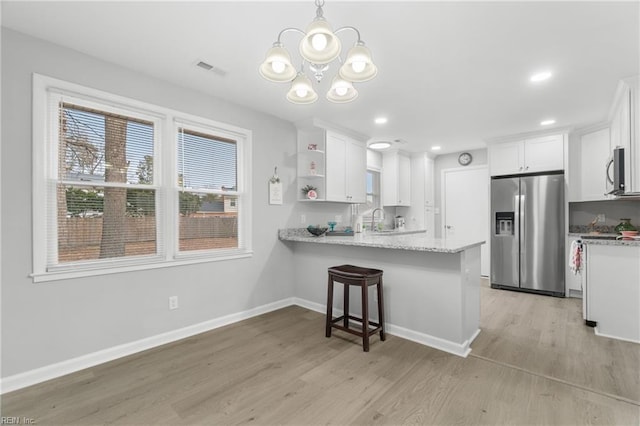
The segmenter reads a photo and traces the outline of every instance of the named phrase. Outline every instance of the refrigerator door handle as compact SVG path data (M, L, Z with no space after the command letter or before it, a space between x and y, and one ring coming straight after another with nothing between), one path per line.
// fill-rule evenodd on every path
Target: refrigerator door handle
M519 226L520 250L522 254L524 251L522 242L526 241L526 221L527 219L525 214L526 204L526 197L521 190L521 194L519 197L520 201L519 210Z
M513 228L515 237L516 235L516 240L520 239L519 238L519 234L520 230L519 231L520 223L520 195L515 195L514 198L514 204L513 208L514 216L514 221Z

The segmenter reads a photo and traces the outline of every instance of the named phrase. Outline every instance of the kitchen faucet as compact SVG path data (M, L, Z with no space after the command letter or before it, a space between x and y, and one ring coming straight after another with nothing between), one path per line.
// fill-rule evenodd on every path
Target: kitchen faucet
M376 211L381 211L382 213L382 218L384 218L384 210L381 208L377 208L372 211L371 229L373 231L375 231L375 215Z

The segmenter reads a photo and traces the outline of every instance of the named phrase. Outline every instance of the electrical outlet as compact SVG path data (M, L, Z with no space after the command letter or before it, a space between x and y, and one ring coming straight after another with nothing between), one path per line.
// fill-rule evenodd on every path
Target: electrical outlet
M604 223L605 221L605 214L598 214L597 217L597 222L600 223Z
M173 296L169 297L169 310L173 310L178 309L178 296Z
M335 220L337 223L341 223L342 221L342 215L337 215L335 216Z
M305 214L301 214L300 217L300 221L302 224L306 224L306 216Z

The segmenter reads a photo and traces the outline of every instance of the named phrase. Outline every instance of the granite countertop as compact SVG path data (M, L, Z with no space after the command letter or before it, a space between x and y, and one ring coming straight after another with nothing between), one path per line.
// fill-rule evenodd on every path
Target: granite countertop
M580 238L583 243L591 245L623 246L627 246L640 247L640 239L608 239L588 238L584 238L584 236L588 236L588 233L576 233L570 232L567 237L574 238ZM617 237L620 235L616 234L600 233L602 234L593 234L593 236L598 237Z
M314 237L304 228L279 229L279 239L284 241L303 242L307 243L341 245L345 246L368 247L402 250L447 253L458 253L467 249L486 243L482 240L458 239L445 238L441 239L428 237L425 232L411 233L404 232L402 234L390 232L381 234L368 232L363 235L362 233L357 233L353 236L326 236Z

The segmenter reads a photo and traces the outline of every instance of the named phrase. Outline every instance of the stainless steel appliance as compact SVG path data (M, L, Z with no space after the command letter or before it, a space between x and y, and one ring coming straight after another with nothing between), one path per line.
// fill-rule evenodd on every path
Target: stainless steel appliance
M558 296L565 296L565 272L564 181L563 173L546 174L509 177L496 177L491 179L491 287L497 288L511 289Z
M632 197L636 198L640 196L640 192L636 191L628 191L625 181L626 174L625 169L625 149L621 147L616 147L613 151L613 153L607 164L606 169L607 188L611 188L611 190L604 195L614 195L617 197Z
M394 228L400 231L403 231L405 227L405 218L402 216L396 216L394 222Z
M606 177L609 184L612 185L612 190L607 194L619 195L625 193L625 171L624 148L618 147L613 150L613 154L606 167ZM611 174L611 169L613 165L613 177Z

